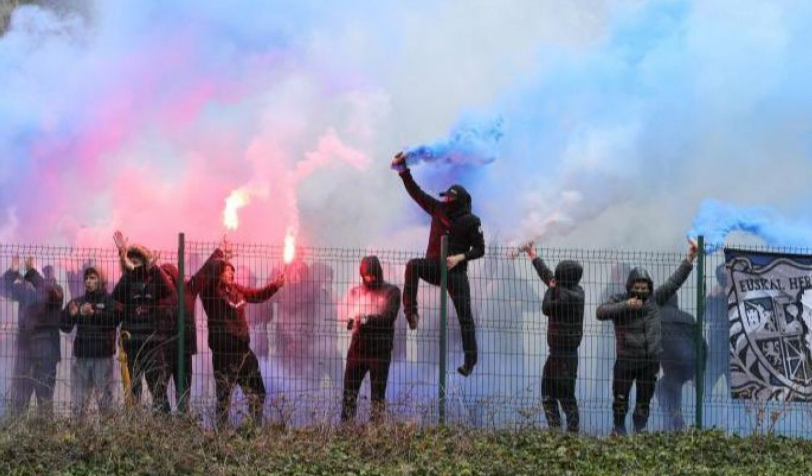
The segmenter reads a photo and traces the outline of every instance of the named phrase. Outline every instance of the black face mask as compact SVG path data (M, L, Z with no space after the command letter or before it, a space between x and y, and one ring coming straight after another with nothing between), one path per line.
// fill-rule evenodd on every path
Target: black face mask
M650 292L646 290L647 291L631 291L630 294L631 297L639 299L643 301L646 301L650 296Z

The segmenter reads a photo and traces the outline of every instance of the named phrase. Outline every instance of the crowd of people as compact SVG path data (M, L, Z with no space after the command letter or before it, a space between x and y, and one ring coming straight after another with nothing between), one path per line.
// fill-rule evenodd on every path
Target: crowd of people
M117 348L128 380L124 403L138 404L144 381L157 411L170 412L167 386L172 379L176 389L190 389L193 357L197 350L195 309L199 300L205 313L216 389L216 411L220 425L227 421L231 395L237 385L248 398L251 417L260 423L267 394L258 359L252 347L247 306L270 301L286 284L286 273L280 272L272 281L255 287L238 284L231 245L225 238L200 267L181 283L177 265L160 262L159 255L143 245L129 243L120 231L112 236L120 259L121 277L109 293L106 273L99 266L87 265L82 272L84 288L65 303L65 294L48 266L40 273L33 257L26 258L23 275L20 257L14 256L2 282L2 295L19 303L19 332L11 398L15 410L24 410L35 393L39 408L49 412L60 355L60 333L76 332L71 369L71 401L75 415L85 414L91 394L97 393L99 411L111 411L114 402L115 358ZM480 219L472 213L472 198L462 185L451 185L436 199L419 188L401 153L392 160L408 194L432 219L426 255L406 263L403 291L385 279L383 267L377 256L364 256L359 265L360 283L348 291L339 316L352 334L344 370L341 421L354 420L362 382L369 373L373 422L383 419L397 317L402 307L410 329L415 332L420 324L417 295L420 280L438 286L445 267L447 288L459 322L464 359L456 371L465 378L473 374L478 362L477 336L471 305L468 263L485 255L485 242ZM613 434L625 434L631 387L636 386L636 404L632 417L634 431L646 430L655 388L676 429L684 425L680 411L682 385L692 377L696 355L686 355L686 346L670 349L671 341L662 335L693 335L693 318L677 309L676 293L689 276L698 252L696 242L690 241L686 258L663 284L656 286L648 272L640 267L629 270L624 291L610 296L597 308L596 320L613 323L617 351L611 386L613 398ZM530 243L522 247L546 288L540 310L548 318L547 333L548 356L542 372L541 396L545 417L550 428L562 429L562 409L567 432L579 432L580 424L575 388L578 376L579 350L584 333L585 293L581 282L584 271L580 261L562 260L552 270ZM177 407L182 413L189 410L188 392L178 395ZM446 263L442 263L441 237L447 236ZM176 342L183 337L184 354L178 354ZM665 372L658 389L657 380L661 369ZM283 328L281 345L288 345Z

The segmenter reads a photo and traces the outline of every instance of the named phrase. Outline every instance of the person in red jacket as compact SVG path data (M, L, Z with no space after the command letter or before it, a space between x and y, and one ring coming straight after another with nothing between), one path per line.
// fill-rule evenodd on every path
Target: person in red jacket
M249 396L249 406L256 423L262 423L262 410L266 394L257 358L249 346L249 328L246 316L246 306L250 303L259 303L269 300L284 284L284 274L280 274L274 281L261 288L249 288L235 282L235 268L229 261L232 256L230 244L224 239L220 246L214 251L204 266L206 280L201 289L200 297L207 316L209 336L208 341L212 354L212 360L215 377L218 420L223 424L227 419L230 397L235 386L239 384L245 394Z

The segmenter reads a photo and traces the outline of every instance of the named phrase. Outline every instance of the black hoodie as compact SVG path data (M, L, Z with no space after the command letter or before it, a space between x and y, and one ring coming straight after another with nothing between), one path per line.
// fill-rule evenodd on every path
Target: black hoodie
M439 259L441 255L441 238L443 234L448 234L449 249L448 255L464 254L466 259L453 269L463 271L467 269L467 262L482 257L485 252L484 236L482 231L480 219L471 212L472 199L468 193L462 186L457 185L453 186L457 192L457 200L447 203L434 198L424 192L415 182L410 172L407 168L400 176L408 193L417 204L428 214L432 217L429 241L426 253L426 259Z
M548 345L552 353L576 353L580 345L583 335L583 323L585 300L585 294L583 288L579 284L583 274L583 267L579 262L571 260L561 261L556 267L555 274L548 268L542 259L537 257L533 261L533 265L541 279L549 286L551 279L555 277L556 285L547 289L543 300L542 311L549 319L547 337Z
M599 306L596 313L598 320L612 320L614 324L618 358L632 358L659 359L662 351L662 326L660 309L679 289L689 276L693 268L692 263L684 259L680 266L664 284L654 290L652 278L644 268L635 268L629 273L625 293L617 294L610 297L609 301ZM628 305L633 284L639 281L645 281L653 291L651 295L644 303L641 309L633 310Z
M95 273L99 278L99 288L93 292L87 292L83 295L71 301L79 307L86 303L91 304L94 311L93 315L85 316L78 313L72 317L68 310L70 303L63 309L60 327L63 332L70 333L75 326L77 330L73 348L73 355L78 358L108 358L114 355L116 350L116 328L121 320L120 313L116 311L116 306L106 287L106 280L102 271L94 267L88 267L84 272L85 277L88 273Z
M397 287L385 281L381 265L376 255L363 258L361 265L361 274L369 273L376 277L371 283L359 285L350 290L346 304L347 319L354 319L353 335L349 351L349 356L377 356L388 357L392 351L394 332L394 326L400 307L401 292Z

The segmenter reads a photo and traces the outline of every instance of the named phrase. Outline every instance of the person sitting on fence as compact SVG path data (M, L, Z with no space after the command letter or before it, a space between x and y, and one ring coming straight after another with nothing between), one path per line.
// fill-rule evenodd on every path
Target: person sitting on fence
M678 298L675 293L661 309L662 329L662 341L663 351L661 357L663 375L657 386L657 392L658 400L664 409L664 429L668 431L682 430L686 424L681 410L683 385L693 379L696 374L697 353L696 348L696 322L693 316L678 308Z
M121 331L130 334L124 343L128 369L132 379L131 388L126 390L131 392L133 402L139 402L141 395L141 381L144 377L152 397L153 408L168 413L170 409L167 397L167 387L169 375L167 360L167 340L173 334L172 321L167 320L162 304L175 293L174 285L167 275L161 271L157 263L158 256L142 245L128 246L127 241L118 230L114 235L114 240L119 252L123 275L113 290L112 297L118 309L122 311L122 320Z
M121 321L121 317L112 298L108 292L106 278L101 268L91 265L84 268L83 275L85 290L84 294L70 301L63 311L60 326L62 332L69 333L76 327L76 336L73 347L74 360L71 367L71 399L74 411L80 417L87 408L88 400L94 389L98 392L98 406L101 413L111 410L114 399L114 358L116 347L116 330Z
M597 308L597 320L612 320L615 329L617 358L614 367L612 387L613 397L613 434L622 435L626 433L625 420L629 405L628 399L633 383L637 385L636 407L633 414L634 431L639 432L645 431L650 411L650 402L654 394L662 349L662 329L660 308L676 293L689 276L693 268L693 263L698 253L697 243L690 239L687 255L679 267L665 283L655 289L649 273L641 267L632 269L627 279L626 292L611 296L608 301Z
M372 420L376 422L381 420L385 411L385 396L394 339L394 325L400 309L400 290L395 286L384 281L383 269L377 256L367 256L361 261L360 270L362 284L354 287L349 291L346 304L343 310L347 319L347 329L352 331L352 339L348 352L344 380L343 402L341 417L342 421L347 421L355 417L360 387L366 374L370 374L372 410Z
M432 217L429 242L425 258L409 260L406 267L403 301L405 315L411 329L417 329L419 318L417 310L417 293L420 278L433 285L439 285L441 277L441 236L448 234L447 280L448 292L456 309L460 327L465 357L464 364L457 369L460 374L466 377L472 373L478 359L475 325L471 308L470 287L467 272L467 262L481 258L485 253L485 244L480 219L471 212L472 198L463 186L454 184L440 194L444 201L438 200L423 192L414 180L406 163L406 155L399 153L393 158L392 165L398 172L410 197L428 214Z
M207 318L209 335L208 341L212 354L217 400L217 418L220 423L227 423L230 397L235 386L239 384L245 394L249 395L249 407L256 424L262 424L262 412L266 395L266 391L260 371L258 359L249 346L250 338L248 323L246 317L246 305L250 303L259 303L269 300L284 284L284 274L280 274L274 281L261 288L247 288L235 282L235 267L230 261L232 253L230 244L224 239L208 260L204 267L208 271L203 275L206 279L201 290L201 299Z
M45 277L37 271L34 257L28 257L25 261L26 272L24 276L20 276L20 257L15 255L12 259L11 266L3 276L3 294L19 303L18 321L19 329L12 383L12 406L18 412L27 409L32 394L36 394L38 410L47 415L53 412L53 397L56 380L57 366L60 360L60 343L59 324L64 295L62 288L57 284L53 275L53 268L47 267L43 270Z
M549 319L547 338L550 353L544 367L542 381L542 402L548 425L555 430L561 429L561 418L559 410L559 402L566 416L568 432L577 433L579 429L579 412L575 392L578 363L578 351L583 335L583 323L585 300L584 290L579 284L583 274L583 267L579 262L572 260L565 260L558 263L554 273L536 253L532 243L528 243L524 248L540 278L548 287L542 302L542 311Z

